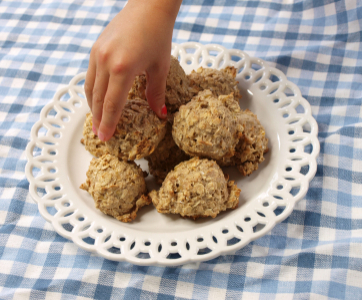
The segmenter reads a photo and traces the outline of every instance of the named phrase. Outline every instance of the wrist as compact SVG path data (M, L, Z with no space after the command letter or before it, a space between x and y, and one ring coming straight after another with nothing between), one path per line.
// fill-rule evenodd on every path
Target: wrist
M127 5L138 6L138 7L141 5L146 7L149 11L149 13L157 13L157 15L161 14L162 15L172 18L173 22L174 22L176 18L180 8L182 1L183 0L129 0Z

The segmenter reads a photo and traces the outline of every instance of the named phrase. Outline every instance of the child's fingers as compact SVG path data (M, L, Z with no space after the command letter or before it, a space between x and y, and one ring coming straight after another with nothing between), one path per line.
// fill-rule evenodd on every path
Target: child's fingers
M148 72L147 73L147 78L146 97L151 108L160 118L165 118L167 115L167 111L165 105L165 94L166 82L168 71L169 66L166 66L166 68L162 68L154 69Z
M104 103L104 99L106 94L109 83L109 74L107 70L103 68L101 70L97 70L97 71L92 97L92 104L93 122L93 126L94 126L96 130L98 130L102 117L102 112Z
M126 102L128 93L131 87L133 82L134 76L130 76L124 72L117 75L111 75L109 79L109 83L107 91L104 99L103 108L103 112L100 125L98 131L98 136L102 141L106 141L110 139L114 132L119 119Z
M92 110L92 103L93 89L95 81L96 75L96 66L94 61L91 56L89 63L88 69L86 75L84 86L84 88L88 104L91 110Z

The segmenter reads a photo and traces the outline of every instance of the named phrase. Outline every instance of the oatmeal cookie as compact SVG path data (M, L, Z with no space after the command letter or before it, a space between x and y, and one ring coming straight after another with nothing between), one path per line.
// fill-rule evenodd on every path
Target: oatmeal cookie
M81 139L81 143L86 147L84 148L92 154L92 155L96 157L100 157L105 154L108 153L107 147L106 147L105 143L100 140L97 135L94 134L92 130L92 114L91 112L86 115L86 119L83 126L83 138Z
M191 97L189 95L189 80L179 62L177 58L171 56L170 70L169 71L166 82L166 92L165 100L167 109L172 113L178 110L180 106L190 101Z
M214 218L222 211L229 209L234 209L238 207L240 190L236 186L233 181L229 181L215 161L195 157L176 166L166 177L159 191L154 190L149 194L155 207L159 213L172 214L179 214L184 217L189 217L195 219L202 217L210 217Z
M109 141L105 142L109 153L124 160L131 160L140 159L151 154L163 138L166 132L166 126L167 120L160 120L149 106L147 102L141 99L129 99L127 101L113 136Z
M142 207L151 203L150 199L147 195L147 190L146 185L141 168L133 162L125 162L120 160L116 157L107 154L97 159L92 159L90 166L87 172L87 177L86 182L81 185L80 188L87 191L93 197L96 208L104 213L113 217L123 222L129 222L135 219L137 211Z
M229 95L230 93L234 93L234 97L238 102L241 97L238 87L238 83L235 79L237 72L237 70L233 67L229 67L219 70L208 68L199 67L196 71L194 69L191 74L188 75L189 81L189 91L191 98L197 95L201 91L208 89L212 91L215 96L225 95Z
M169 113L177 111L180 106L188 102L191 98L189 95L189 80L179 62L175 57L171 56L170 67L166 81L165 100L165 104ZM132 87L128 95L128 99L140 98L146 100L146 75L140 75L136 77Z
M138 75L140 76L136 76L133 84L128 94L128 99L134 99L139 98L145 100L146 100L146 76L144 75Z
M172 125L167 123L167 130L164 138L159 144L153 153L149 156L145 157L148 162L149 169L150 173L154 176L159 184L163 184L162 183L168 173L178 164L183 161L190 159L190 157L176 145L173 139L172 134Z
M209 89L201 92L187 104L180 107L179 111L175 115L173 125L172 134L175 142L183 151L191 156L205 157L217 160L227 157L232 157L235 151L235 147L242 135L243 128L237 118L240 108L238 104L234 99L233 95L215 97Z
M263 127L258 120L256 115L251 112L251 111L247 109L240 112L239 121L244 128L244 134L240 139L235 149L235 153L234 157L229 158L225 158L217 162L222 166L237 166L238 169L243 176L250 175L254 171L258 169L259 164L264 161L264 155L268 150L268 140L265 135L265 131Z

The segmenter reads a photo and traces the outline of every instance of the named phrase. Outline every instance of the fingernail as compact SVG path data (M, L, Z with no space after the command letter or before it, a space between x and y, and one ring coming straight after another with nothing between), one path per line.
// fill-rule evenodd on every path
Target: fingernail
M161 110L161 114L164 118L165 117L167 116L167 109L165 105L164 104Z
M105 141L105 137L103 133L100 131L98 133L98 137L103 143Z
M93 133L96 135L97 135L97 131L94 125L93 124L92 129Z

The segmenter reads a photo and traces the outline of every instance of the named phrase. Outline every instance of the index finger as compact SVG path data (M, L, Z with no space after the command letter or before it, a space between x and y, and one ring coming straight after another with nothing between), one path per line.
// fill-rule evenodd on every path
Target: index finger
M133 82L134 76L130 76L124 72L124 73L115 75L111 74L108 85L108 88L104 100L102 117L100 125L98 131L98 137L103 141L109 140L112 136L115 130L117 124L119 120L123 109L127 100L128 93L131 87Z
M94 85L96 76L96 65L92 54L91 52L88 69L86 75L84 87L85 92L88 104L91 110L92 110L92 106L93 90Z

